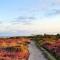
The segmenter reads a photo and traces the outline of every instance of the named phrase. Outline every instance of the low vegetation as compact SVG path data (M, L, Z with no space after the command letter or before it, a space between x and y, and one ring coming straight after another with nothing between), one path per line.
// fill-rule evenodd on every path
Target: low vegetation
M45 34L43 35L37 35L33 36L32 40L34 40L39 47L43 47L43 48L47 50L45 51L47 51L52 55L58 60L60 60L60 34L55 35L51 35Z
M28 60L29 55L28 44L30 41L29 39L24 37L25 38L21 37L11 37L9 38L0 38L0 60Z

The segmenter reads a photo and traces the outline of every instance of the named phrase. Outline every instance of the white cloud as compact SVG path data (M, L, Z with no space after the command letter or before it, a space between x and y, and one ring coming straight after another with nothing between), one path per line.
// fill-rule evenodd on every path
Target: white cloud
M14 34L16 34L17 32L21 32L22 35L23 33L24 35L27 34L25 35L30 34L35 34L39 33L37 34L42 33L59 33L60 31L60 15L55 15L57 16L53 16L46 18L42 18L44 19L32 21L32 24L28 25L30 24L25 24L25 25L21 23L13 24L13 22L9 22L1 23L0 26L0 32L8 32L9 33L10 32ZM20 33L18 33L19 35Z

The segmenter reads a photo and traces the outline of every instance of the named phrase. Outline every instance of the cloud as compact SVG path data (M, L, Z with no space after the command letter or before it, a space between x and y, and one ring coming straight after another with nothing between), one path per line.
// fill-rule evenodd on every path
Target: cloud
M59 30L60 26L60 22L59 24L60 20L60 0L44 0L46 1L42 0L39 0L39 1L33 4L34 3L30 4L30 8L28 5L27 8L25 6L26 10L25 9L21 9L24 10L17 13L20 13L15 16L19 16L13 19L9 22L8 23L6 19L3 23L1 21L0 26L0 32L5 34L7 33L8 35L8 33L10 34L14 33L12 34L16 35L20 34L19 35L21 34L22 35L35 33L39 33L43 32L41 33L53 32L51 33L56 32L60 32L60 28ZM50 16L48 17L46 19L46 16ZM42 17L41 19L39 18ZM21 12L21 16L20 14ZM4 33L5 31L6 33ZM9 33L10 31L11 33Z
M59 14L60 14L60 0L47 0L43 1L45 0L39 0L41 1L39 7L38 5L38 9L37 10L39 9L40 15L44 16L43 17L56 15ZM38 12L39 11L37 11L37 12Z
M23 20L27 19L32 20L30 19L35 19L35 17L31 17L21 16L17 18L17 19L21 20L19 19Z
M55 0L56 3L60 3L60 0Z
M30 17L26 16L28 17L24 16L20 16L16 18L15 18L13 22L14 23L19 23L28 24L32 24L30 23L37 18L34 17Z
M1 24L4 22L0 21L0 25Z
M59 31L60 27L60 15L56 15L58 16L49 17L51 18L47 17L49 18L44 18L40 20L36 20L31 22L33 23L29 25L29 24L26 25L25 23L25 25L21 23L13 24L13 22L5 22L1 24L0 25L0 33L1 31L0 35L3 34L1 35L6 35L4 34L9 35L9 34L12 35L25 35L34 34L45 33L49 33L47 32L53 33L58 32L59 34L60 30Z
M51 16L60 14L60 10L58 9L53 9L49 11L44 15L48 16Z

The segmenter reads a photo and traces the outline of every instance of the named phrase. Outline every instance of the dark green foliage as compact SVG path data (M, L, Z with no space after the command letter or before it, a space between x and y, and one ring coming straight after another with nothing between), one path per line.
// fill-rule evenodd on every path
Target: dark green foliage
M58 40L60 38L60 34L57 34L56 37Z

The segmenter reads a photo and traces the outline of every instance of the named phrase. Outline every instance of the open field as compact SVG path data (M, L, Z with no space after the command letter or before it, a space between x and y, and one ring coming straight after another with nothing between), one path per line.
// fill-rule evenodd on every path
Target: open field
M29 39L25 38L0 38L0 60L28 60L29 56L29 52L28 47Z

